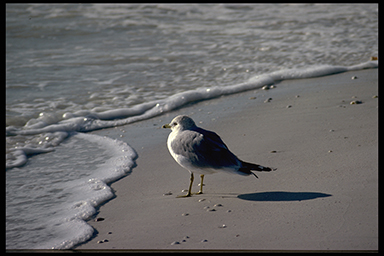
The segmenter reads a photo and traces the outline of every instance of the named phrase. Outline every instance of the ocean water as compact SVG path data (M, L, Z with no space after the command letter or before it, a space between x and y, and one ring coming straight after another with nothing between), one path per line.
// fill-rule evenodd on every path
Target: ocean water
M157 116L196 100L205 100L250 89L255 89L280 80L320 76L353 70L378 67L378 61L370 61L370 56L378 56L378 4L244 4L240 5L216 4L58 4L6 4L6 245L6 249L45 248L70 248L90 238L95 231L84 221L95 213L97 206L113 197L113 193L108 185L115 180L128 175L135 165L136 153L127 143L84 132L127 124Z

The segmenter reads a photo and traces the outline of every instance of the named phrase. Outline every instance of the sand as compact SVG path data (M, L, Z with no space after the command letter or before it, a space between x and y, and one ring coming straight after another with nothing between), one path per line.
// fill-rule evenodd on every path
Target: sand
M337 74L318 78L282 81L276 84L276 88L268 90L255 90L196 103L156 118L129 125L92 132L125 141L137 151L139 157L136 161L137 165L129 175L112 184L116 197L99 208L99 213L88 223L96 229L93 239L75 248L79 250L222 250L378 250L378 98L372 96L378 95L378 68ZM276 172L256 174L260 177L223 174L207 175L204 182L204 194L185 198L176 198L189 185L189 173L178 165L170 155L165 145L170 129L161 129L161 125L169 122L179 114L189 115L201 127L217 132L233 153L243 160L277 168ZM192 190L198 191L198 175ZM95 222L100 216L105 220ZM360 104L349 104L356 100ZM263 102L270 98L270 102Z

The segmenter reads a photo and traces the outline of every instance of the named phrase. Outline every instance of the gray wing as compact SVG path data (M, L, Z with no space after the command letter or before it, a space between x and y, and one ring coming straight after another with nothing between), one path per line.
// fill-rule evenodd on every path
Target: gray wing
M197 127L196 131L188 130L181 132L175 139L172 143L172 148L174 152L190 159L191 163L198 168L207 168L220 169L224 166L231 167L240 167L240 162L236 156L228 150L228 148L217 134Z

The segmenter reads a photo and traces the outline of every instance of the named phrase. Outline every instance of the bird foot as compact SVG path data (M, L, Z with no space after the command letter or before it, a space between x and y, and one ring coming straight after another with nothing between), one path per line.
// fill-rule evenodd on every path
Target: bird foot
M186 195L178 195L177 198L191 197L192 195L196 195L203 194L203 192L201 191L193 193L188 192Z
M193 194L189 193L185 195L180 195L176 196L176 198L180 198L191 197L191 195Z
M178 195L177 198L189 197L193 195L192 194L190 190L182 190L182 192L187 192L187 194L183 195Z

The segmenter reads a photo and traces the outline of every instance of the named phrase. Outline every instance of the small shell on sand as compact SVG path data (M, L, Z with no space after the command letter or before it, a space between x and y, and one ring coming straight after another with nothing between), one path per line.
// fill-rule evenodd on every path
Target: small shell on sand
M262 87L262 90L269 90L271 88L267 85L266 85Z
M101 217L96 218L94 221L97 222L104 221L105 219Z
M223 205L219 203L217 204L215 204L214 207L222 207Z
M352 76L351 79L354 80L359 78L356 76Z
M177 241L176 241L175 241L170 244L172 245L176 245L181 243Z
M362 101L356 100L350 102L351 105L358 104L362 104Z
M271 102L272 98L269 98L265 100L264 103L266 103Z
M275 86L273 85L266 85L262 87L262 90L267 90L275 88Z

